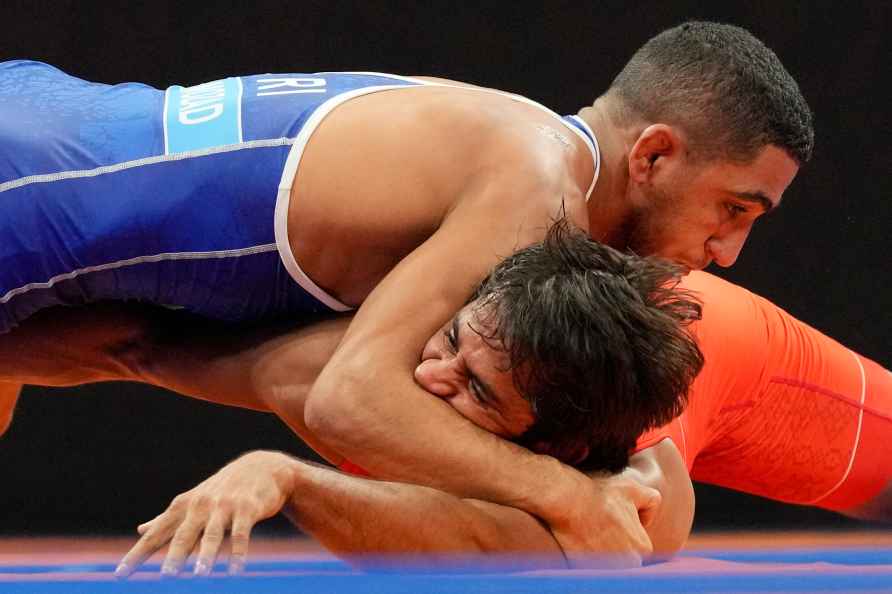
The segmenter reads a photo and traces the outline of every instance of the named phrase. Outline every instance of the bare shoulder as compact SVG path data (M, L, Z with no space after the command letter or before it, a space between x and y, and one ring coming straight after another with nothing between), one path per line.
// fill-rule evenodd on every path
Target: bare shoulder
M454 188L454 195L470 199L486 198L502 201L504 208L521 214L528 209L552 216L561 211L579 225L586 226L585 199L594 174L594 164L587 145L552 113L535 104L519 100L505 93L482 93L469 89L447 89L461 95L460 99L429 114L430 119L437 122L443 131L462 131L450 136L455 154L466 155L467 169L460 188Z
M429 190L438 190L450 196L459 195L466 185L479 179L481 173L512 172L511 178L519 184L557 187L567 195L575 191L584 195L591 181L594 167L587 145L552 112L534 102L509 93L444 79L424 78L439 85L434 86L410 87L360 97L339 108L318 131L325 135L327 126L338 131L334 138L351 137L351 144L379 148L382 156L398 156L403 174L409 172L430 184ZM350 130L363 130L363 135L350 134ZM378 176L387 170L379 167Z

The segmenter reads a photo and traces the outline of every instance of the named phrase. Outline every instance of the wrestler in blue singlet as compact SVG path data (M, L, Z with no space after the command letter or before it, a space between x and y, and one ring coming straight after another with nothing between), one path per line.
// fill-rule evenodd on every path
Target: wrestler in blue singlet
M377 73L271 74L230 78L187 88L175 86L163 91L141 84L103 85L76 79L47 64L30 61L0 62L0 334L42 308L60 304L77 305L103 300L137 300L178 308L220 320L245 321L349 309L308 280L294 260L287 239L287 197L305 144L321 120L336 106L356 96L387 89L426 84L418 79ZM592 144L589 130L576 119L568 122Z

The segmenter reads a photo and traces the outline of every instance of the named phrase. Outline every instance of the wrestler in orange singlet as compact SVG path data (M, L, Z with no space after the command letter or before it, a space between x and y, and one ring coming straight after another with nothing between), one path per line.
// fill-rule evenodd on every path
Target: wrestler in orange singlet
M785 502L807 505L858 515L857 507L875 497L892 478L892 374L874 362L854 352L802 322L769 301L741 287L704 272L693 272L684 279L683 286L697 292L704 301L703 318L693 326L706 362L692 387L686 411L670 424L648 432L639 441L635 452L644 451L668 437L673 441L692 479ZM340 469L362 475L362 469L346 461Z
M635 452L642 452L668 438L673 441L692 479L789 503L812 505L857 516L864 515L858 508L874 499L892 479L892 374L874 362L854 352L798 320L779 307L741 287L704 272L692 272L682 285L697 292L704 301L703 319L693 326L706 362L691 389L687 410L670 424L646 433L639 441ZM348 461L340 469L357 474L365 473Z
M646 525L658 559L672 553L683 545L693 517L693 494L689 478L793 503L819 506L866 519L892 519L889 486L892 481L892 448L886 438L892 428L892 374L820 333L759 296L707 273L697 272L689 274L682 286L698 292L703 302L703 319L694 326L706 363L692 387L686 412L669 424L642 437L622 476L660 490L662 503ZM173 538L167 561L174 572L180 568L206 522L224 516L235 531L245 533L239 544L244 549L250 526L284 507L298 525L336 553L383 552L527 552L564 557L552 533L535 517L511 507L461 498L417 485L370 480L314 467L276 452L256 452L235 461L197 487L175 499L166 511L141 528L142 538L126 557L119 572L125 576L157 549ZM473 356L478 373L499 368L501 352L462 323L447 348L441 331L432 336L414 373L420 385L481 427L493 405L483 405L467 397L469 378L465 357ZM530 413L522 410L523 396L502 382L494 400L506 428ZM330 345L314 344L319 356L333 349L344 327L319 327L311 336ZM200 558L213 559L223 538L202 538ZM296 335L292 341L306 358L314 348L313 343ZM247 358L254 366L272 372L263 354ZM312 382L316 370L308 364L305 381ZM208 511L194 503L220 501ZM455 318L468 321L468 305ZM287 366L284 370L291 378L301 369ZM517 437L520 432L499 431L504 437ZM347 462L341 470L360 470ZM543 478L540 489L551 487Z
M684 285L701 293L705 303L703 319L695 330L707 363L693 386L687 411L669 425L648 433L639 440L638 451L646 448L669 436L681 453L692 479L787 502L849 512L880 493L892 476L892 374L874 362L859 355L798 320L765 299L707 273L691 273Z

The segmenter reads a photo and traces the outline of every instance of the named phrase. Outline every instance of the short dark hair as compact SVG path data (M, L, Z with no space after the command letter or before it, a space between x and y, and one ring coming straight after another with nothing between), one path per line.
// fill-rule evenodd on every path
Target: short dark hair
M746 30L736 26L707 22L688 22L654 36L640 48L614 80L607 94L621 100L616 115L678 125L691 137L695 152L707 158L722 157L745 162L751 161L762 147L772 145L782 148L801 165L810 160L814 142L812 113L795 81L783 66L775 53Z
M683 411L690 385L703 366L703 356L686 325L702 316L699 300L678 286L682 269L666 261L626 254L594 241L562 219L552 226L543 242L525 248L501 262L477 290L475 316L488 327L484 337L507 354L515 386L532 407L536 422L518 441L524 445L547 444L548 453L585 468L616 472L625 467L638 437L648 429L666 424ZM589 449L589 457L581 462L579 453Z

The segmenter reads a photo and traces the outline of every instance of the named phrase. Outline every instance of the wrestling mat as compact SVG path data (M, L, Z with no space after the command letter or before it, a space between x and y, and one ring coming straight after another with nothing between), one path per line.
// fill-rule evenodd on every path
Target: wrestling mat
M66 593L99 594L109 592L252 594L291 593L335 594L374 593L414 594L533 593L538 594L587 592L610 593L681 593L730 592L741 593L892 592L892 532L869 531L824 533L732 533L694 535L684 553L672 561L633 570L530 570L522 559L457 559L449 565L428 563L418 559L380 559L371 570L361 571L329 554L312 541L296 537L292 539L259 540L253 541L246 573L239 577L226 576L224 562L218 562L214 576L196 579L187 573L176 579L159 578L161 555L156 555L128 581L117 581L112 574L116 563L136 539L55 538L51 539L0 538L0 592L33 594Z

